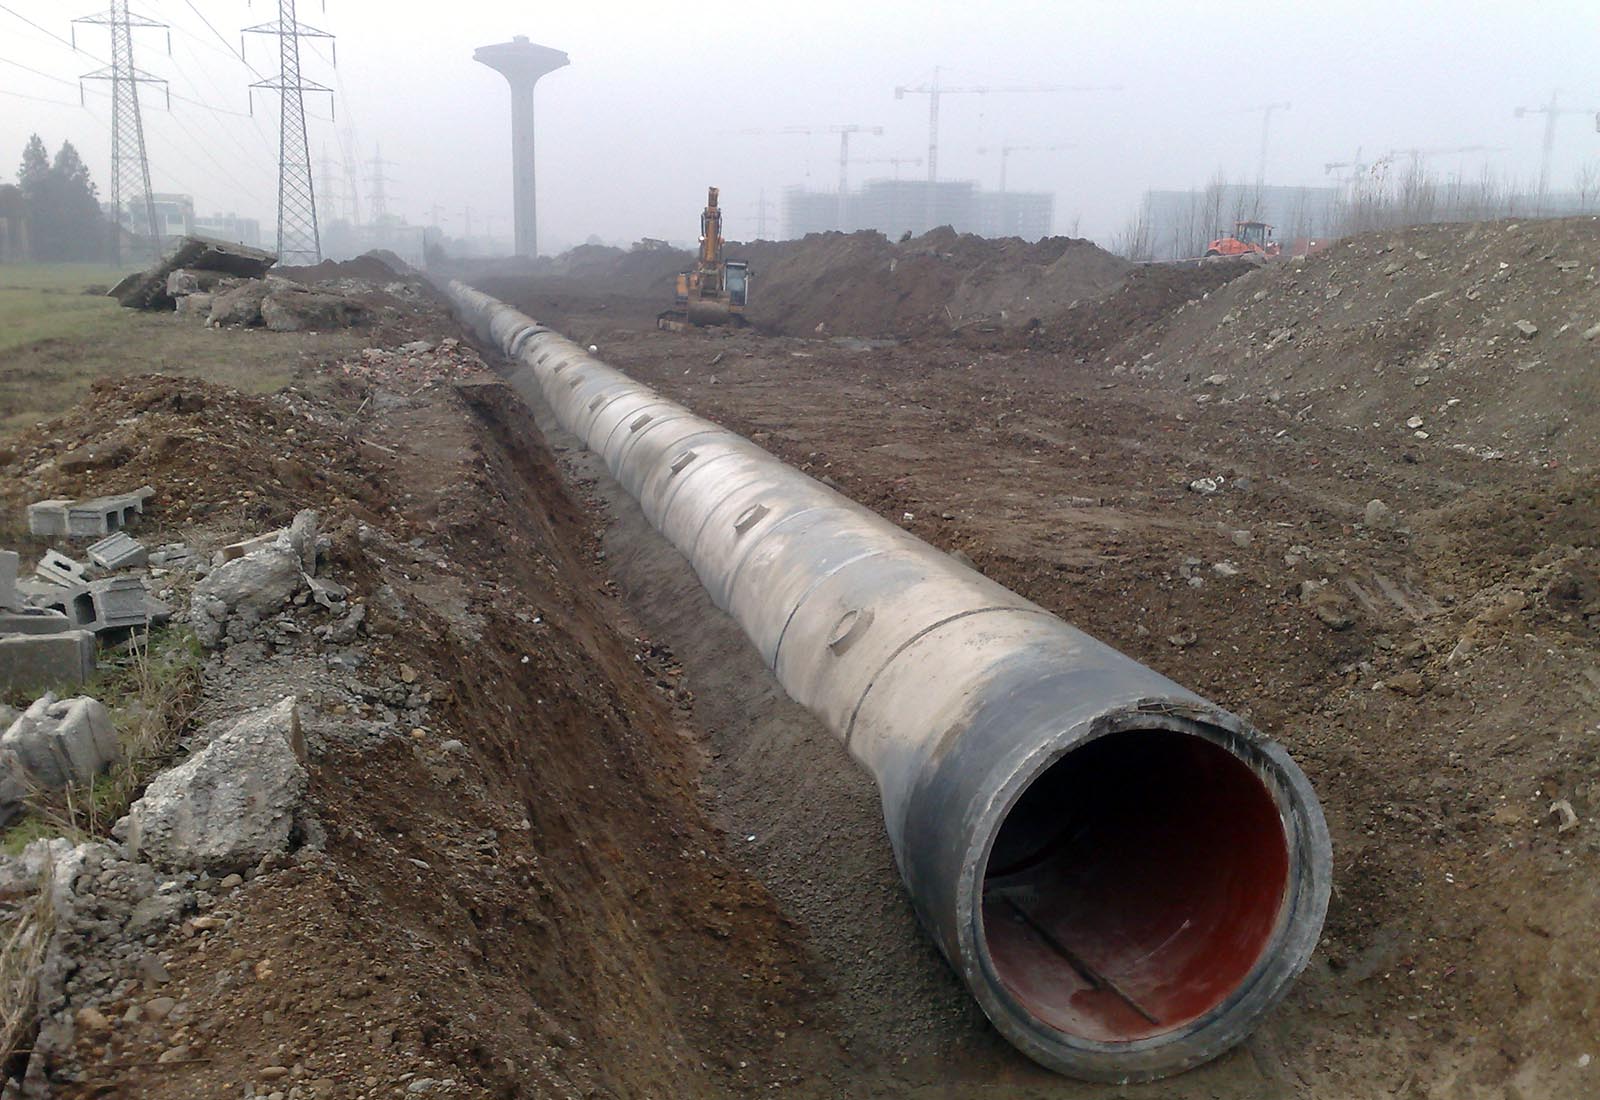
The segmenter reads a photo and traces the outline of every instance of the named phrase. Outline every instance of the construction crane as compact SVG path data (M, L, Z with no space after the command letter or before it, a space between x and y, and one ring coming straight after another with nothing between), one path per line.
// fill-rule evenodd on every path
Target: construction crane
M1271 118L1274 112L1291 109L1290 102L1275 102L1244 109L1241 113L1261 113L1262 123L1256 189L1259 194L1264 187L1268 156Z
M838 135L840 142L838 192L838 214L839 230L844 231L848 188L849 147L852 135L859 134L882 136L885 128L853 124L842 124L823 127L789 126L774 130L760 129L743 129L736 132L743 134L817 135L822 134Z
M900 177L900 166L907 166L920 167L925 163L923 158L907 158L889 157L887 158L857 158L850 163L857 165L872 165L887 164L892 166L893 177L897 182Z
M938 136L941 96L949 94L1018 94L1097 91L1121 91L1122 85L1065 85L1055 84L992 86L947 86L940 82L940 67L935 67L931 83L914 86L897 86L894 91L896 100L903 99L908 95L927 95L929 99L928 181L930 185L938 182Z
M1562 90L1556 89L1552 93L1549 105L1534 108L1516 107L1514 115L1518 118L1541 113L1546 116L1542 147L1541 166L1537 189L1538 213L1542 213L1548 189L1550 169L1555 142L1557 121L1560 116L1566 114L1596 114L1597 129L1600 129L1600 113L1593 108L1582 108L1560 107L1559 100Z
M1004 144L997 147L979 147L976 152L980 155L986 155L991 152L998 152L1000 157L998 192L1005 195L1007 189L1007 168L1010 155L1015 152L1052 152L1069 150L1077 147L1072 144L1058 144L1042 146Z
M1373 167L1372 163L1362 159L1362 147L1358 147L1352 160L1340 162L1324 162L1324 175L1331 175L1338 171L1342 170L1342 174L1335 177L1340 184L1354 183L1367 173Z

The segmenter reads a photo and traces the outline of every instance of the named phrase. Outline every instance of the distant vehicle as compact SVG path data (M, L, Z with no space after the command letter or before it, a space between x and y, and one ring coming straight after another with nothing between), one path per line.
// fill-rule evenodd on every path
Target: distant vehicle
M1274 226L1258 221L1240 221L1235 223L1234 235L1220 237L1208 243L1205 255L1209 257L1255 255L1266 257L1278 257L1282 251L1279 243L1273 239Z
M658 315L658 328L684 332L692 326L746 324L743 314L747 299L749 274L747 264L739 261L726 261L723 256L722 213L718 205L719 188L709 187L706 207L702 213L700 247L694 266L676 276L675 307Z

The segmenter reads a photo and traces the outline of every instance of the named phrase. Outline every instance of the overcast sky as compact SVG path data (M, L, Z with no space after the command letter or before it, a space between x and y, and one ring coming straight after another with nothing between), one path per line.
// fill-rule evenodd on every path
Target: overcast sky
M503 78L471 60L473 48L521 34L570 54L572 65L542 80L538 91L541 244L547 252L597 234L608 241L693 237L706 184L722 186L732 236L754 235L757 198L764 188L775 232L782 190L794 184L833 189L839 172L837 137L736 133L748 129L864 124L886 132L854 139L853 158L926 157L928 97L894 98L894 86L925 84L939 65L946 85L970 87L1058 84L1121 86L1120 90L944 96L939 176L997 184L999 157L977 152L1002 143L1073 148L1012 154L1008 187L1056 193L1056 229L1108 241L1124 225L1145 188L1199 186L1218 171L1243 182L1256 177L1262 103L1290 102L1272 121L1268 182L1321 185L1325 164L1400 148L1503 147L1498 153L1441 155L1430 163L1440 174L1494 170L1529 182L1538 172L1544 118L1514 118L1514 107L1544 105L1558 87L1570 108L1600 108L1600 2L1589 0L1406 2L1254 0L1072 2L1035 0L816 0L712 5L619 0L557 5L490 0L453 4L392 0L300 0L300 19L338 34L338 69L322 45L305 51L304 75L333 87L339 128L351 127L361 160L381 145L395 211L426 225L436 205L445 230L459 233L470 205L477 230L491 214L498 232L510 231L509 102ZM171 57L161 30L136 34L138 67L172 82L172 111L159 91L145 91L147 139L156 189L192 192L202 213L232 211L274 220L278 117L260 92L252 120L245 88L254 77L234 55L241 27L276 17L274 0L134 0L133 11L173 26ZM87 108L79 108L77 79L109 55L105 28L78 27L79 54L50 35L70 38L70 17L95 11L92 0L0 0L0 160L9 179L29 132L78 144L104 191L109 187L109 84L92 85ZM1574 113L1559 120L1552 186L1567 187L1584 164L1600 161L1595 116ZM312 150L341 155L327 96L310 96ZM274 40L253 35L245 56L263 74L275 70ZM852 181L892 174L885 164L852 166Z

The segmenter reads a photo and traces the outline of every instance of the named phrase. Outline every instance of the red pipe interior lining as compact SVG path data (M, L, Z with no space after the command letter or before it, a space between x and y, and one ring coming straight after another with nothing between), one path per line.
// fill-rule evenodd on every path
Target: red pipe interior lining
M1247 977L1270 941L1285 899L1290 872L1287 840L1274 797L1250 767L1223 747L1197 736L1163 730L1131 730L1105 735L1069 753L1035 778L1002 823L986 869L982 921L988 953L1002 985L1037 1021L1084 1040L1114 1043L1146 1038L1179 1028L1222 1003Z

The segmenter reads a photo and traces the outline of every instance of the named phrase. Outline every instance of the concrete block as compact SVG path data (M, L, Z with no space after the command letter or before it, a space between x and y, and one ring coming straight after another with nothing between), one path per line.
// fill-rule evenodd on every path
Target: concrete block
M17 584L20 556L14 551L0 551L0 610L21 608L21 597L17 590Z
M72 628L73 624L63 613L53 610L29 608L18 610L0 610L0 635L19 634L31 635L60 633Z
M151 619L150 600L142 579L135 576L118 576L91 582L88 587L95 611L95 623L90 629L97 631L122 627L148 625Z
M148 485L130 493L82 500L50 500L38 502L27 507L30 531L36 535L78 538L101 538L121 529L143 512L144 504L156 492Z
M30 532L36 536L51 537L65 537L68 533L67 509L73 502L69 500L52 499L37 502L28 506L27 515Z
M36 784L51 789L59 789L71 783L86 784L106 770L120 758L120 745L110 712L98 701L86 695L59 701L54 694L47 693L32 704L0 738L0 753L10 752Z
M145 546L124 532L119 531L87 548L86 555L92 564L108 571L144 566L148 561L149 555Z
M93 598L86 583L65 586L29 579L18 580L19 593L30 607L57 611L66 616L73 628L85 627L95 623L96 613Z
M64 586L70 586L88 582L88 566L75 560L56 550L48 549L36 564L35 574L47 581Z
M0 690L32 690L53 686L78 686L94 674L96 643L94 634L85 630L70 630L48 635L16 635L0 638Z

